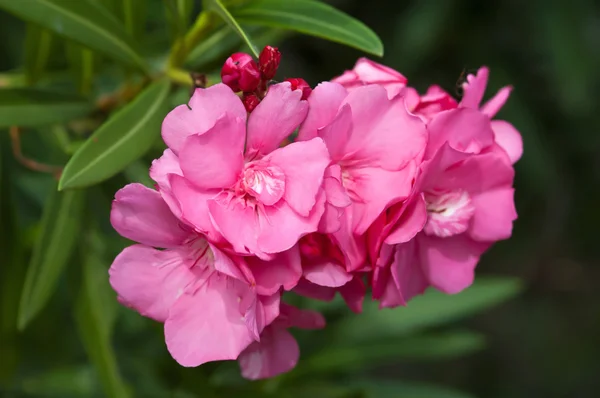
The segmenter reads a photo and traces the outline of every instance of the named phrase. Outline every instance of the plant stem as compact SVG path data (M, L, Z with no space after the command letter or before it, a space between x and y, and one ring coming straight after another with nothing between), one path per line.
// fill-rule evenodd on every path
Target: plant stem
M214 14L207 12L201 12L192 27L185 36L184 38L176 42L169 58L168 69L178 68L184 63L187 56L192 49L211 31L214 26L215 22Z

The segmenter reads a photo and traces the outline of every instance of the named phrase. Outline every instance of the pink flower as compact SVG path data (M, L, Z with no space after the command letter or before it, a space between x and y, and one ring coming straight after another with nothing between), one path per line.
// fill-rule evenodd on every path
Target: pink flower
M276 74L278 68L281 61L281 54L277 47L267 46L264 47L259 56L259 68L261 76L264 80L270 80L274 78Z
M474 109L464 107L441 112L434 116L428 126L430 136L421 170L409 200L393 207L374 224L369 232L370 255L375 266L373 277L373 297L380 300L383 307L403 305L413 296L421 293L430 285L446 293L457 293L471 284L474 276L474 269L481 255L493 242L510 237L513 223L517 216L514 205L512 184L514 176L511 160L505 151L494 142L494 134L489 117Z
M360 58L356 63L353 69L345 72L340 76L333 79L331 81L343 85L349 92L364 85L375 84L379 85L386 89L390 99L395 97L399 93L403 92L408 80L400 73L386 66L377 63L365 58Z
M279 314L279 293L268 295L259 295L253 287L255 283L242 258L229 255L208 241L174 216L158 192L138 184L130 184L117 192L111 212L111 224L122 236L141 243L126 248L116 257L109 271L111 285L116 292L121 303L134 309L142 315L164 323L167 347L172 356L183 366L197 366L208 361L236 359L241 352L258 339L260 334ZM154 247L166 248L161 251Z
M239 360L242 376L250 380L254 380L273 377L286 372L294 368L299 358L299 348L295 338L286 330L291 327L303 329L322 329L325 325L325 320L320 313L308 310L301 310L281 302L280 315L270 326L266 327L260 337L260 342L254 342L240 355Z
M257 88L261 80L261 77L258 66L250 54L242 53L234 53L227 59L222 68L221 72L221 76L223 83L230 87L234 91L252 92Z
M161 159L155 162L151 173L165 199L177 215L216 242L226 240L239 254L254 254L267 259L294 246L301 236L316 231L323 212L325 198L321 188L325 169L330 162L328 151L322 139L318 137L278 148L281 141L291 134L306 117L308 104L300 99L303 93L299 90L291 91L289 82L270 86L267 95L248 118L241 100L226 86L219 84L206 89L197 89L188 105L181 105L168 114L163 123L163 138L169 147Z
M299 131L298 140L309 140L319 137L325 142L331 157L331 164L326 174L324 188L327 198L327 209L324 219L329 225L322 226L321 231L332 232L339 228L339 221L343 213L349 221L349 232L356 235L364 234L373 221L388 207L408 197L416 171L422 157L427 138L425 126L420 119L409 114L405 108L402 95L389 100L384 88L378 85L360 86L348 92L344 87L336 83L320 83L309 97L310 110Z

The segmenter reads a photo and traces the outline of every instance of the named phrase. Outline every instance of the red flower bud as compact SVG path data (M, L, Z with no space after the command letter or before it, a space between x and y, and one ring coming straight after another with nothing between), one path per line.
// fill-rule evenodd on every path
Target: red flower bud
M261 52L259 58L259 68L263 79L268 80L273 79L280 63L281 57L281 53L277 48L269 46L265 46Z
M301 100L305 100L308 98L312 91L312 89L308 83L303 79L299 78L288 78L290 79L285 79L285 81L290 82L292 90L296 90L297 89L302 90L302 95Z
M257 64L249 54L243 53L233 53L226 61L221 70L221 76L223 83L229 86L235 92L241 91L248 92L254 91L257 87L260 81L260 73Z
M260 102L260 101L257 95L250 93L244 93L242 100L243 103L245 108L248 113L252 112Z

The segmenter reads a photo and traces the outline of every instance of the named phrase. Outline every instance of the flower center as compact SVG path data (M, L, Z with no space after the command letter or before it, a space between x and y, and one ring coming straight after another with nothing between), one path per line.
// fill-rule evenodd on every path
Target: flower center
M247 164L243 172L241 183L241 191L250 195L263 204L268 206L273 205L281 199L285 190L285 176L282 170L276 166L266 164L262 162L252 162Z
M425 198L427 205L427 211L428 217L424 229L425 234L441 237L450 237L464 232L468 229L470 220L474 213L475 208L471 201L469 194L466 191L458 190L439 194L437 193L426 193Z

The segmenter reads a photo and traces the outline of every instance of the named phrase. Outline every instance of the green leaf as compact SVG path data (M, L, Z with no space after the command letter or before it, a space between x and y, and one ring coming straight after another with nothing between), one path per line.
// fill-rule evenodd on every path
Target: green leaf
M123 20L127 31L134 39L139 40L142 38L145 33L145 26L147 11L147 4L146 0L123 0L122 7Z
M396 336L417 330L453 321L487 309L513 297L521 291L522 285L518 279L510 278L486 278L478 278L473 285L459 294L449 295L429 289L424 295L415 298L409 302L407 307L379 310L376 302L365 302L362 314L346 318L338 323L335 330L337 338L346 341L361 341L368 339Z
M24 65L26 77L29 84L33 84L39 80L46 68L51 51L52 43L52 34L49 30L42 28L35 24L29 23L26 28Z
M353 372L375 366L379 366L389 363L395 363L401 360L438 360L447 359L469 354L484 347L484 338L481 334L463 331L449 332L423 335L383 341L377 339L361 344L354 344L340 347L334 343L321 351L300 362L297 368L290 376L297 377L302 375L333 371L344 372Z
M382 42L374 32L361 22L334 8L319 1L311 0L258 0L238 9L232 10L232 17L242 24L265 26L294 30L302 33L319 37L353 47L378 56L382 56L384 51Z
M43 90L24 88L0 89L0 128L12 126L31 127L41 126L56 123L63 123L88 114L91 108L90 103L81 97L60 93Z
M20 382L20 389L25 393L31 396L42 397L48 396L49 397L89 397L94 395L94 376L92 368L84 365L66 368L60 368L48 369L35 375L27 377Z
M361 389L364 393L363 397L368 398L473 398L471 395L458 391L449 388L436 386L429 384L413 382L379 380L374 379L370 380L349 381L348 385Z
M83 210L83 191L73 191L63 192L53 191L44 209L41 225L41 234L34 247L33 254L27 270L27 274L20 301L18 323L19 329L23 330L44 306L51 296L56 286L58 279L69 259L78 237Z
M161 122L167 111L168 97L170 86L169 80L163 79L154 83L137 96L135 100L112 116L80 147L67 164L62 174L59 184L59 189L77 188L92 185L111 177L121 171L129 164L140 157L148 150L159 135Z
M110 342L110 338L115 312L116 298L109 285L107 269L101 260L101 254L94 248L95 242L100 237L92 236L87 238L89 250L82 251L84 255L82 261L83 265L81 286L75 308L75 317L80 336L85 349L101 380L106 396L113 397L126 397L130 396L128 389L120 375L115 354ZM106 299L112 296L112 300Z
M67 43L67 57L69 60L73 75L75 79L79 92L83 95L89 95L92 89L94 73L94 55L92 51L75 43Z
M236 32L249 47L254 56L258 58L259 54L255 46L252 42L250 38L247 34L242 28L237 21L223 4L220 0L205 0L204 2L206 9L211 10L217 14Z
M147 72L147 65L134 48L131 38L120 23L102 7L89 0L30 0L24 1L0 0L0 7L27 21L33 22L50 30L59 35L75 41L123 62L128 64L137 66Z

